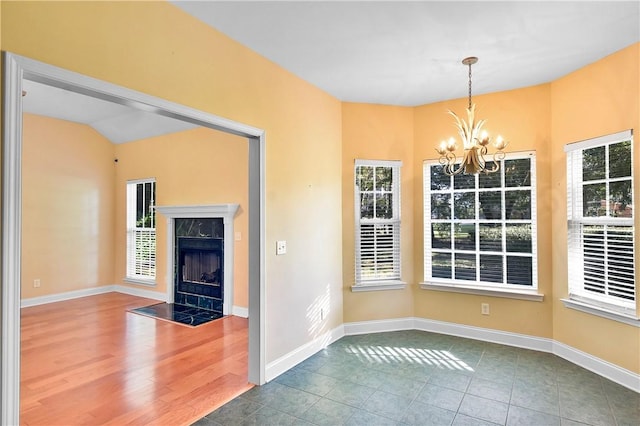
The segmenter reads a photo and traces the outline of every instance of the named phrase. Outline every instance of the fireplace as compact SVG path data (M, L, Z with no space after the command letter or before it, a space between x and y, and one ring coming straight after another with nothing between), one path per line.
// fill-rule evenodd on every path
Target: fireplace
M174 303L190 306L213 311L222 315L223 309L224 273L223 250L223 238L191 237L177 237L176 246L176 291Z
M233 263L234 241L237 237L234 232L233 220L239 206L235 204L221 204L217 205L173 206L158 206L156 210L167 218L167 302L219 312L229 316L234 311L233 300Z

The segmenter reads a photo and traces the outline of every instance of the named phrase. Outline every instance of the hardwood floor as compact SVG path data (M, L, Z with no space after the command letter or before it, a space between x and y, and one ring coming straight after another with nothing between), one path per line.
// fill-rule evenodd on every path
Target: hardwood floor
M21 425L137 425L188 425L250 388L247 378L248 334L248 319L230 316L192 328L127 312L128 309L157 303L153 300L117 293L100 295L26 308L21 310Z

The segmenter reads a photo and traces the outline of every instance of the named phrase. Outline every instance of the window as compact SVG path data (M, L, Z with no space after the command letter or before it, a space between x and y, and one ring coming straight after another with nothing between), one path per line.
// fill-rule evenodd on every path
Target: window
M127 183L127 279L142 283L153 284L156 273L156 239L155 216L155 180L150 178L145 180L131 181Z
M508 154L501 162L500 172L489 174L447 176L437 161L424 162L424 260L425 286L432 285L467 288L527 292L537 289L535 157L533 153Z
M634 244L632 138L631 130L615 134L566 145L567 161L568 266L569 298L624 313L635 314L635 291Z
M355 160L355 171L356 251L355 279L356 285L352 288L356 290L377 285L378 289L401 288L405 285L401 282L400 263L400 174L401 161Z

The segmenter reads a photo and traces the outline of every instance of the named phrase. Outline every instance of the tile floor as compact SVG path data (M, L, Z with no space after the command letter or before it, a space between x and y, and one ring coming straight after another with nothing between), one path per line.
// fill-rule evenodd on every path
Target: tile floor
M344 337L264 386L255 387L196 422L194 426L225 425L494 425L575 426L579 425L640 426L640 395L556 356L550 354L462 338L418 331L402 331Z

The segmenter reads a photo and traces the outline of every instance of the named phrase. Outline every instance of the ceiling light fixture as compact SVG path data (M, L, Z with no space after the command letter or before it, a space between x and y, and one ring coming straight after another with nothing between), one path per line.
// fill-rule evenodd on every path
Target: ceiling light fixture
M491 140L487 132L481 130L486 120L475 121L475 106L472 102L471 66L478 61L478 57L468 57L462 60L462 64L467 65L469 69L469 93L468 98L467 121L462 120L452 110L447 112L455 118L459 135L463 142L464 152L460 163L455 153L457 146L453 137L446 141L442 141L436 150L440 155L439 161L443 166L444 173L450 176L459 174L463 171L465 174L494 173L500 169L500 162L505 156L503 150L507 144L500 135L494 143L496 151L492 156L494 161L487 161L484 156L488 154L488 146Z

